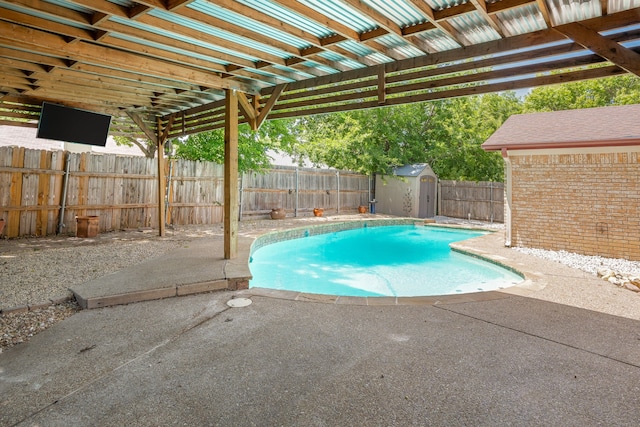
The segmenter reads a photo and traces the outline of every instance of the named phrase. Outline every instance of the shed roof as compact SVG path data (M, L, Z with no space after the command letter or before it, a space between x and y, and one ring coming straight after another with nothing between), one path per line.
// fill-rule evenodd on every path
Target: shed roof
M488 151L500 150L504 148L511 150L524 149L612 146L629 145L640 145L640 104L605 107L586 109L513 115L488 139L482 144L482 148Z
M404 177L416 177L422 174L427 168L431 171L427 163L420 163L418 164L412 164L401 166L394 168L394 175Z

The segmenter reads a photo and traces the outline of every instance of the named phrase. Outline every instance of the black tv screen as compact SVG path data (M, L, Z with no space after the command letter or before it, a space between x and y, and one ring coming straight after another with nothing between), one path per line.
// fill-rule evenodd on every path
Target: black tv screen
M45 102L42 107L37 134L37 138L49 139L84 144L100 146L105 146L109 131L111 116Z

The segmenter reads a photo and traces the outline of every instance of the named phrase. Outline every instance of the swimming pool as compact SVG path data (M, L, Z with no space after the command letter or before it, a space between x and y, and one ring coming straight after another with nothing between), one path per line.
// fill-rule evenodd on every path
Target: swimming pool
M383 296L423 296L456 294L500 289L512 286L522 281L522 277L511 271L486 261L452 251L448 244L484 234L479 231L409 225L367 227L315 235L272 243L255 250L250 258L250 267L253 277L249 285L251 289L256 287L327 295L368 297Z

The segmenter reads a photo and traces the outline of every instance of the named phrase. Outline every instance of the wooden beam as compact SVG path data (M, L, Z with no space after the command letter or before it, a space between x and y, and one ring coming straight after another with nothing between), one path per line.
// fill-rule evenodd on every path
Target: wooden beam
M157 146L159 142L160 128L158 129L158 133L154 132L140 116L140 115L134 112L128 111L127 114L149 139L151 141Z
M163 130L161 140L163 144L167 140L169 133L170 130L173 124L175 119L175 115L172 115L169 119L167 124L166 126Z
M68 44L62 37L18 25L0 21L0 34L10 35L10 38L0 37L0 44L10 46L18 42L31 46L36 53L73 58L79 61L95 64L105 65L113 68L152 75L179 81L187 81L207 87L225 89L235 89L246 93L257 94L258 90L256 87L229 79L224 79L217 75L165 61L148 58L143 56L81 41L73 44Z
M226 89L225 108L224 147L225 147L224 158L224 259L232 259L237 257L238 249L238 180L239 176L238 169L238 99L236 91Z
M245 94L241 93L237 93L239 104L240 109L245 118L249 124L252 130L256 130L258 129L256 120L258 115L257 111L255 110L253 105L246 96Z
M487 12L490 14L494 14L512 9L521 7L530 4L535 3L535 0L501 0L501 1L489 4L486 5Z
M616 42L602 36L597 32L578 23L571 23L555 27L557 31L600 56L608 60L623 69L640 77L640 54L628 49Z
M498 24L497 16L489 14L487 8L487 4L485 0L470 0L471 3L476 7L477 11L493 29L495 31L502 37L504 37L503 31Z
M256 121L257 128L259 129L261 125L264 121L275 105L280 96L286 88L287 84L286 83L277 86L271 94L267 101L265 105L260 112Z
M379 66L378 70L378 104L383 105L386 101L386 71L384 66Z
M399 105L420 102L425 102L443 99L475 95L548 85L566 83L572 81L584 80L614 76L624 74L625 71L616 66L608 66L578 71L573 71L518 80L439 91L427 93L390 98L387 102L388 105ZM306 109L302 111L298 110L283 112L276 111L272 113L274 119L299 117L303 115L313 115L358 110L378 107L377 100Z
M545 0L536 0L536 2L545 22L548 28L550 28L554 25L551 21L551 17L550 12Z

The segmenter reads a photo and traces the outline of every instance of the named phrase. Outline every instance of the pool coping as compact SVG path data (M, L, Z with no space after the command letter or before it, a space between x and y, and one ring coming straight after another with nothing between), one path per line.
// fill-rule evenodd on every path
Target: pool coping
M526 274L499 257L492 256L481 250L475 250L469 246L469 242L495 233L497 231L479 227L475 228L449 224L439 224L431 220L425 220L410 218L397 218L391 219L368 219L307 226L273 231L257 236L250 246L248 264L254 251L272 243L322 234L359 228L373 226L411 225L444 228L460 229L485 232L486 234L464 240L465 244L453 243L449 245L452 250L465 255L474 257L506 269L522 277L523 281L513 286L498 290L442 295L392 297L394 296L370 297L344 296L282 290L258 287L241 290L237 292L245 297L265 297L278 299L321 303L369 306L408 305L434 305L486 301L507 298L514 295L524 296L542 288L533 284Z
M504 247L504 240L495 230L448 224L439 224L434 221L411 218L364 218L356 220L338 221L283 228L272 231L258 231L243 233L238 240L238 256L230 260L224 259L222 242L216 239L196 239L187 246L134 266L73 286L70 290L82 308L95 308L223 290L234 291L236 296L259 296L300 301L374 306L391 305L426 305L459 303L504 298L514 294L525 296L544 287L535 270L528 269L527 265L517 261ZM505 289L450 295L403 297L349 297L307 293L292 291L278 291L265 288L249 288L249 281L252 277L249 266L252 251L269 242L304 236L306 231L309 235L362 227L364 222L368 226L407 225L419 225L482 231L486 234L449 245L455 250L473 255L516 272L525 278L524 282ZM475 244L483 239L494 239L488 244ZM2 308L2 314L11 312L12 308ZM523 270L515 266L524 266ZM25 307L17 307L18 311Z

